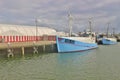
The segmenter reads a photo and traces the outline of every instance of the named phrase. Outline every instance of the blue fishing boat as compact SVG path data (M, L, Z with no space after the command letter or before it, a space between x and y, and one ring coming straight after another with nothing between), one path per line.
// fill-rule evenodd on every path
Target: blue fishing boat
M56 36L56 40L58 52L72 52L83 51L93 49L98 47L99 46L95 43L95 39L80 37L60 37Z
M109 35L109 31L108 33L109 29L109 24L111 23L108 23L107 31L106 35L101 34L103 35L98 35L97 38L98 44L109 45L113 44L117 44L117 40L114 36L114 32L113 30L113 35Z
M101 41L103 45L106 45L117 44L117 42L116 38L102 38L102 40Z
M113 37L107 37L103 35L99 35L98 37L97 35L97 42L98 44L107 45L116 44L117 43L117 39Z
M91 30L89 32L85 32L84 35L85 33L84 37L82 37L76 36L72 37L72 20L73 20L71 15L70 14L68 15L69 19L69 29L70 27L69 32L69 36L67 37L62 37L56 36L56 40L58 52L72 52L83 51L96 48L98 47L97 43L94 42L96 42L95 37L95 35L93 35ZM91 29L91 26L90 24L90 29ZM91 22L88 23L92 24L91 23Z

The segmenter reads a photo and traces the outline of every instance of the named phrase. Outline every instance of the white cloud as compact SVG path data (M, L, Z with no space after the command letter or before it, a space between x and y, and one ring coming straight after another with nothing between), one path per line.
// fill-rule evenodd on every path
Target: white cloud
M86 25L89 17L93 17L94 21L98 27L101 24L108 22L106 21L115 22L115 20L116 20L120 21L118 18L119 17L120 10L114 10L114 12L110 11L109 6L110 8L112 4L113 9L117 8L114 6L118 5L118 6L120 5L120 1L118 0L74 0L54 0L0 0L0 16L2 16L0 20L0 22L5 22L6 20L11 22L12 21L16 23L25 24L33 24L36 17L40 18L41 22L40 23L46 24L50 24L54 26L54 25L59 27L60 26L66 26L68 24L67 21L67 14L68 10L70 10L75 19L74 24L74 26L82 25ZM10 18L11 20L11 21L9 20ZM118 22L115 23L118 24ZM103 9L106 8L108 9ZM79 28L78 26L77 28Z

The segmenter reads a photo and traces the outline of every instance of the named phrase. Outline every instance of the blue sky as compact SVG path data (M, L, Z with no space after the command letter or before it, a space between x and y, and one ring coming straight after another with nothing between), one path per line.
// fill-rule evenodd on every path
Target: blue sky
M35 25L35 19L39 19L39 23L37 23L38 25L43 26L51 27L60 31L67 31L68 29L68 19L67 14L68 16L68 11L70 11L73 17L73 31L75 32L82 31L87 28L88 28L88 20L91 16L92 18L92 23L93 29L97 32L106 32L107 23L110 22L110 33L114 27L116 31L116 32L120 32L120 0L0 0L0 23L8 24L12 24L29 25Z

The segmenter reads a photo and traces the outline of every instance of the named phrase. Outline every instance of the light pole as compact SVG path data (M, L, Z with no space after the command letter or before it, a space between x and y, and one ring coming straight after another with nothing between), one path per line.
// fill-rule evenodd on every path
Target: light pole
M37 42L38 38L37 40L38 32L38 27L37 23L38 23L37 19L35 19L36 31L36 36L35 34L36 37L35 39Z

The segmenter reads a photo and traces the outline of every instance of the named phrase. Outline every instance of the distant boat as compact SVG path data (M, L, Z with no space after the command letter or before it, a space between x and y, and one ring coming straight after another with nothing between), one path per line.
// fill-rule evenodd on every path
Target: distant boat
M91 33L89 33L87 34L86 32L87 37L80 37L76 36L78 37L74 37L70 36L73 34L71 33L72 31L71 32L72 26L68 25L70 26L70 30L69 37L62 37L56 36L56 40L58 52L72 52L83 51L96 48L98 47L97 43L94 42L96 41L94 36L91 36ZM70 18L69 19L71 20L71 15L69 15ZM70 21L69 21L70 23L72 22Z
M113 37L107 37L103 35L99 35L97 38L97 42L98 44L107 45L116 44L117 43L117 39Z
M102 38L102 44L107 45L116 44L117 42L116 38Z
M109 24L108 22L107 33L106 35L99 35L97 38L98 44L109 45L116 44L117 43L117 39L115 37L111 36L108 35L109 25Z

